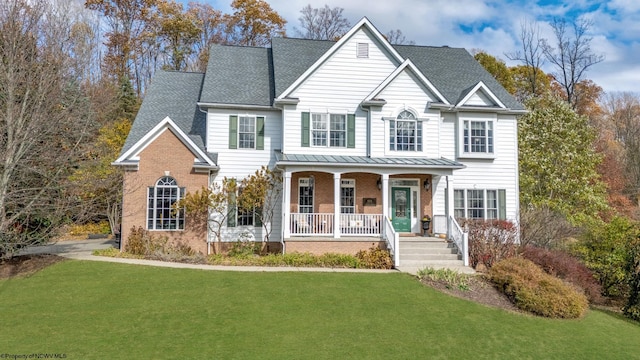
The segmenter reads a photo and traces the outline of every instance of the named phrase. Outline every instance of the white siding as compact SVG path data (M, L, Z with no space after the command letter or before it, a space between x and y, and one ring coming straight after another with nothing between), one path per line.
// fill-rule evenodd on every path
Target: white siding
M495 159L460 159L459 161L465 164L466 168L454 172L454 189L506 189L506 214L508 219L517 219L518 205L517 206L518 196L518 179L517 174L518 170L517 147L517 122L514 116L499 116L495 124Z
M218 109L208 109L207 150L218 154L218 165L220 169L213 177L211 181L221 182L224 177L233 178L240 180L252 174L262 166L267 165L272 167L275 163L274 149L281 149L281 113L277 111L265 111ZM264 139L264 150L234 149L229 149L229 115L265 116ZM261 227L245 226L247 227L223 228L223 241L235 241L244 230L249 231L259 242L263 231ZM281 237L281 201L279 201L273 221L273 230L271 234L271 241L279 241Z
M358 109L360 103L399 65L377 42L372 35L365 30L361 30L354 35L296 89L292 92L291 97L301 99L295 109L284 111L286 144L283 150L288 153L343 154L356 155L366 155L367 140L366 135L366 113ZM356 141L355 148L308 147L301 147L301 112L311 112L356 114ZM357 43L369 43L369 58L356 58Z
M493 101L481 91L476 91L465 103L464 105L471 106L491 106L495 105Z

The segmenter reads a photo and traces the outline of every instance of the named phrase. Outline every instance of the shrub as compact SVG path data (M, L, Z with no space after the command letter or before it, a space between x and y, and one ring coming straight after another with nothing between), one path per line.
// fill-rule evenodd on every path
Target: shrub
M518 308L542 316L554 318L578 318L582 316L588 307L588 302L585 295L570 285L546 273L539 267L531 261L520 258L509 258L496 263L489 271L489 277L496 287L511 299Z
M582 259L586 266L593 271L602 288L603 295L618 298L625 298L629 292L628 273L626 269L627 259L631 244L640 234L640 229L637 223L622 217L615 217L608 223L594 223L579 241L571 249L572 253Z
M630 286L629 296L623 310L624 315L639 322L640 320L640 240L636 239L631 245L631 248L629 252L626 269L629 274L629 288Z
M231 248L228 253L229 256L239 258L244 258L253 256L259 253L261 248L261 244L253 241L243 241L239 240L232 244Z
M362 250L357 253L356 257L359 261L361 266L372 269L389 269L393 268L393 260L388 250L384 249L374 245L367 250Z
M125 251L134 255L142 255L147 256L152 255L158 252L164 253L168 240L167 236L154 236L141 227L133 227L125 245Z
M108 221L102 221L97 223L77 224L71 225L69 229L69 235L78 236L78 235L99 234L111 234L111 229Z
M538 265L547 273L553 276L556 276L582 289L584 293L591 303L601 304L603 300L601 294L602 288L594 276L593 272L589 269L575 257L562 250L550 250L532 246L525 246L522 251L522 256Z
M512 222L502 220L496 221L482 221L470 220L463 223L469 230L469 256L470 264L476 269L479 263L483 265L487 268L491 268L494 263L506 258L516 256L517 228Z
M308 253L299 253L298 252L283 254L267 254L262 256L240 257L233 257L216 254L208 257L208 263L214 265L251 266L281 266L304 267L321 267L344 268L356 268L360 267L358 259L350 255L327 253L319 256Z

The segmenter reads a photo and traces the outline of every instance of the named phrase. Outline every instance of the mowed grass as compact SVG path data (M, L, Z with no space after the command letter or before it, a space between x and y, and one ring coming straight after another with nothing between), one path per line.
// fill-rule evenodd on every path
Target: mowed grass
M407 274L311 273L300 272L266 273L224 272L162 268L97 262L67 261L52 266L28 278L16 278L0 281L0 354L64 353L68 359L447 359L640 359L640 325L593 309L581 320L552 320L507 312L447 296L425 286Z

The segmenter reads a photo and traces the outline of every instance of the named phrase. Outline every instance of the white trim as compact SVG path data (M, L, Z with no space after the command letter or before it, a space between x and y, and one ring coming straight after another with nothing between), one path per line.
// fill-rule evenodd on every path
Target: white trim
M479 90L481 90L496 104L501 108L506 109L506 107L489 89L489 88L481 81L476 84L472 90L468 92L466 96L456 105L456 109L457 108L463 107L466 102Z
M128 160L139 160L139 155L143 150L168 129L181 140L180 141L193 153L197 154L199 162L208 164L213 169L218 169L217 165L213 163L210 159L171 119L167 116L149 131L114 162L114 165L119 165ZM194 158L194 163L196 162Z
M429 90L438 97L439 100L443 102L447 106L451 105L447 100L427 78L418 69L413 63L410 59L406 59L403 63L396 68L386 79L363 100L364 103L371 101L376 98L379 94L381 92L407 68L412 71L427 88Z
M404 60L396 50L391 45L386 39L373 25L365 16L354 26L337 42L326 52L310 67L287 88L276 100L277 101L286 98L298 87L326 61L357 33L363 27L369 30L378 41L391 55L399 64Z

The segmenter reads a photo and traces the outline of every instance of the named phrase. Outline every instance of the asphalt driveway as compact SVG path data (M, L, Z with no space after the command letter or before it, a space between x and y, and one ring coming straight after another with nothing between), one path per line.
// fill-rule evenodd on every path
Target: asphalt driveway
M95 250L109 248L117 246L114 239L89 239L87 240L65 240L38 246L32 246L20 251L17 255L48 254L53 254L62 256L67 255L90 255Z

